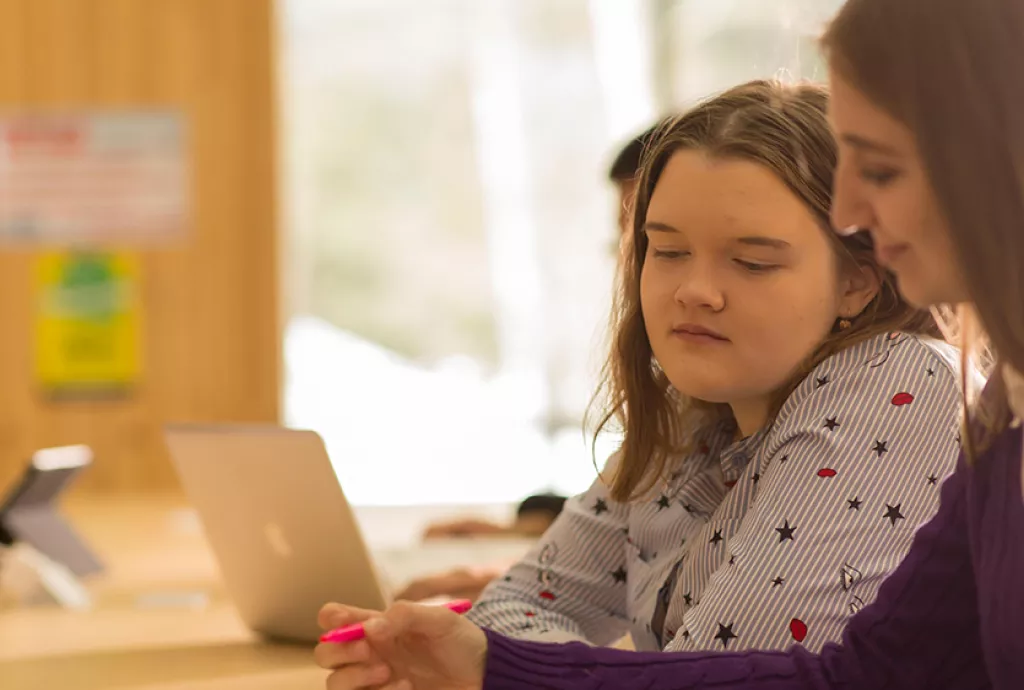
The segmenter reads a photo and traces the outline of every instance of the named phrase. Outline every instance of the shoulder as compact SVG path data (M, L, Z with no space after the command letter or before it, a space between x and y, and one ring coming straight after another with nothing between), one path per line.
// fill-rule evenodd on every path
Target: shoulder
M838 380L862 380L866 378L890 378L895 375L915 375L938 379L939 383L958 385L960 368L960 351L949 343L934 338L898 332L891 332L876 336L836 353L817 366L814 373L828 372Z
M960 355L956 347L932 338L897 332L877 336L836 353L819 364L797 387L782 406L774 426L779 430L819 422L823 414L827 417L846 413L882 413L884 409L907 407L952 423L957 422L955 412L960 404ZM907 416L919 420L918 414Z

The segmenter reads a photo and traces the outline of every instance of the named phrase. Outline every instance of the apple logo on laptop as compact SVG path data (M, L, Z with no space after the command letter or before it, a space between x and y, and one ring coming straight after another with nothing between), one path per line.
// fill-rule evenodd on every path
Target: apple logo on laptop
M281 527L275 523L268 523L264 529L265 535L272 550L280 557L286 559L292 557L292 549Z

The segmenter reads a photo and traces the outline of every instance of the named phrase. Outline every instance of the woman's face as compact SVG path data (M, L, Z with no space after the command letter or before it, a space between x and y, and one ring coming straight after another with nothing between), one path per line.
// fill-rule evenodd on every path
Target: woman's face
M682 150L672 156L659 177L646 213L644 230L648 243L640 278L642 315L654 355L671 384L684 395L704 401L730 404L742 431L749 434L761 425L773 392L783 385L831 331L838 318L857 315L875 294L873 286L841 270L832 241L803 202L769 169L749 161L709 158L702 151Z
M830 74L831 90L830 117L839 148L839 163L835 179L832 219L837 230L844 232L854 227L871 232L878 260L896 274L899 290L907 301L918 307L967 301L968 297L963 277L949 236L948 227L936 199L919 154L912 132L871 102L834 70Z

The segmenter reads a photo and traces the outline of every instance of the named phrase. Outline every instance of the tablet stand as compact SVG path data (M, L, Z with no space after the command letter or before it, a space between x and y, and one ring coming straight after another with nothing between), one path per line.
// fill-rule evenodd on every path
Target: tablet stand
M0 581L16 579L21 583L15 588L21 591L19 598L24 599L32 588L27 583L26 573L34 573L36 585L54 601L64 606L80 607L88 602L88 595L79 578L103 571L103 566L79 535L56 511L56 500L74 477L91 463L92 451L83 445L39 450L19 481L0 505L0 545L9 547L3 568L11 572L7 579L0 570Z

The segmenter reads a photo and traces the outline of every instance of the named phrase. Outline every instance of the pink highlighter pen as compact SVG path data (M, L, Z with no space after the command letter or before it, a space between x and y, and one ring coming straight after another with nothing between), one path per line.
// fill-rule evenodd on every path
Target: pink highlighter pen
M365 638L365 630L362 623L358 623L331 630L320 637L320 642L325 643L343 643L356 641ZM444 607L458 614L462 614L468 611L472 608L472 603L468 600L463 599L461 600L455 600L443 604Z

